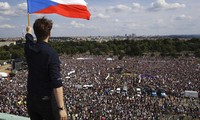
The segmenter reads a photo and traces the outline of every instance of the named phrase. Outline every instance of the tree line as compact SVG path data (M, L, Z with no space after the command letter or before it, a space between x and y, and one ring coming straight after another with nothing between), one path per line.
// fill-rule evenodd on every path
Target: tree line
M193 38L189 40L180 40L178 38L174 39L168 39L146 40L118 40L114 39L114 40L100 42L98 41L73 41L63 40L62 42L54 41L50 42L50 45L60 54L64 54L71 55L80 54L101 55L118 55L120 58L124 56L140 56L147 55L156 56L154 55L163 56L172 56L170 57L188 56L193 55L197 57L200 57L200 39L198 38ZM18 44L16 45L12 44L9 46L4 46L0 47L0 60L15 59L20 57L24 57L24 55L23 44Z
M126 56L124 55L131 56L137 56L150 55L155 56L153 55L167 56L176 57L193 55L197 57L200 57L200 39L198 38L193 38L189 40L180 40L176 38L177 39L167 39L147 40L116 40L116 39L109 41L97 42L99 41L82 41L76 42L72 41L60 42L51 42L51 45L56 49L58 53L63 54L70 54L70 55L87 53L93 55L113 55Z

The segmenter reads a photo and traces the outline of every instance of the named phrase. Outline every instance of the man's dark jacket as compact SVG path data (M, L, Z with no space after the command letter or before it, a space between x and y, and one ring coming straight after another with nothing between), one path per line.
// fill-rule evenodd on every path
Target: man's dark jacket
M52 92L53 92L53 88L57 88L62 86L62 82L60 72L60 61L58 55L55 50L52 49L48 43L44 42L40 42L34 43L34 40L32 35L28 33L27 33L25 37L26 37L26 41L24 49L25 51L25 56L27 61L28 67L28 79L27 86L28 94L32 95L43 96L51 96Z

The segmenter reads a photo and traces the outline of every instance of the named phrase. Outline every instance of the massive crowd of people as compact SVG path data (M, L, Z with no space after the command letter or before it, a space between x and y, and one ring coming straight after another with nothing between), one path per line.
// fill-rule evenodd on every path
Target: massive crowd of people
M185 98L182 94L185 90L200 91L200 61L198 58L190 57L173 58L149 57L148 56L142 57L125 57L120 61L117 56L110 57L106 56L94 56L80 55L72 56L62 55L60 58L62 63L61 66L62 71L61 72L64 86L66 107L68 111L68 118L71 120L132 120L158 120L175 115L178 116L190 116L190 118L197 119L200 117L200 102L198 98ZM28 116L26 106L26 84L28 71L25 69L17 72L15 76L10 80L0 80L0 112L13 114L23 116ZM144 91L148 89L155 91L161 89L165 91L167 96L162 97L156 96L152 96L150 92ZM135 89L138 88L142 89L140 93Z

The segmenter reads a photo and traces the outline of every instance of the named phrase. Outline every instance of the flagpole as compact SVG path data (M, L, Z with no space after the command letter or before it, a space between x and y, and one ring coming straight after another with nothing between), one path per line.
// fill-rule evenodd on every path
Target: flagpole
M28 12L28 26L30 26L30 14Z

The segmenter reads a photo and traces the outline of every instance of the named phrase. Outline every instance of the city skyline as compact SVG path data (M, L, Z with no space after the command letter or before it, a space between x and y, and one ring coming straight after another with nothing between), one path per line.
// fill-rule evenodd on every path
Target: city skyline
M88 4L88 8L91 14L91 19L89 20L78 19L68 18L53 14L49 15L39 14L31 14L31 24L33 24L34 20L39 17L44 16L48 18L53 20L54 24L51 35L56 37L59 36L103 36L122 35L135 33L137 35L154 35L187 34L200 34L199 30L200 26L198 23L200 20L199 10L200 2L199 0L141 0L108 0L104 1L96 0L85 0ZM26 0L0 0L0 38L13 37L21 37L25 33L25 29L27 25L27 7Z

